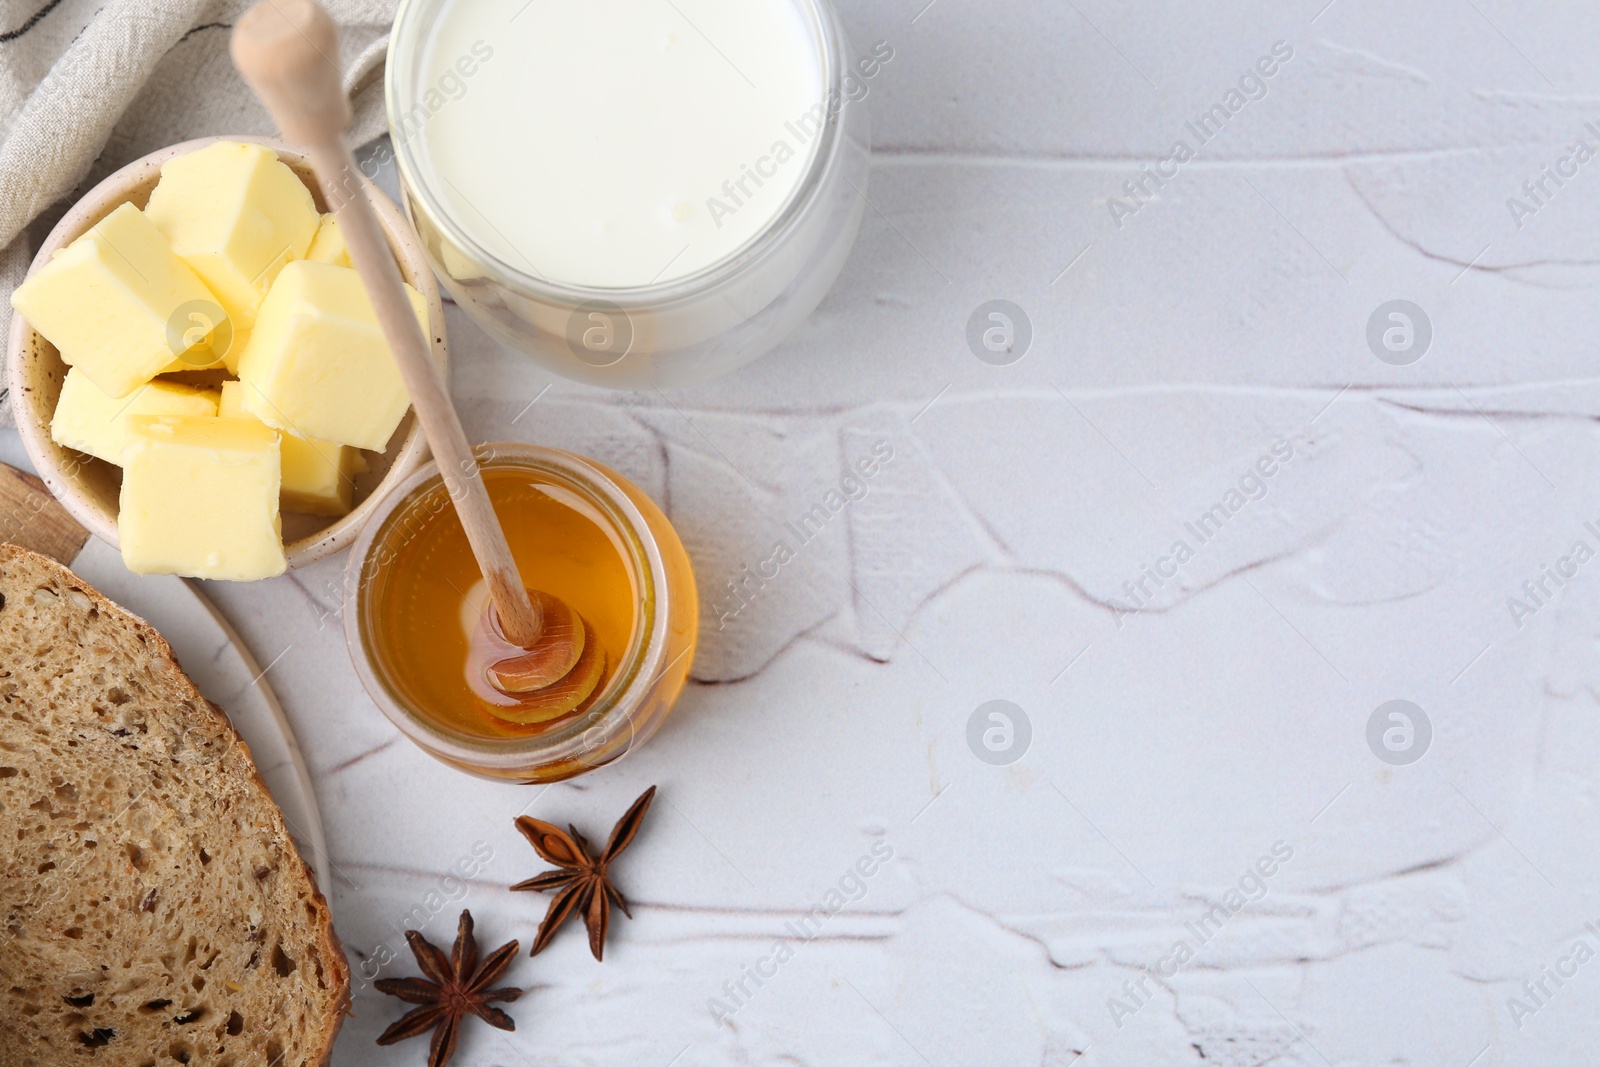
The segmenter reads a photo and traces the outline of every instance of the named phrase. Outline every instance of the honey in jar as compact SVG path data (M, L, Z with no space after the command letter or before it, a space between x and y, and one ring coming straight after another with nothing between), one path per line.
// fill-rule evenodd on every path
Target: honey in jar
M484 482L526 586L551 603L565 603L586 625L585 662L599 662L599 678L575 705L544 713L485 682L483 658L474 654L490 609L486 585L437 469L426 469L393 493L357 546L350 565L358 606L346 622L359 673L380 707L417 742L441 759L477 773L536 782L565 777L614 758L654 731L686 680L696 635L698 608L689 561L667 519L647 496L621 476L581 457L526 445L493 445L481 450Z

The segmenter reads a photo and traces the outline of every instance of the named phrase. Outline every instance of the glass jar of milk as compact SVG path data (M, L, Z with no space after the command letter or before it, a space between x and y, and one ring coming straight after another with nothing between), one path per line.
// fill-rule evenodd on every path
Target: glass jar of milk
M819 303L846 260L865 206L869 145L865 88L892 53L884 44L865 56L851 56L829 0L402 0L389 45L387 104L406 203L435 268L457 303L496 338L571 379L620 388L680 385L723 374L760 356L793 330Z

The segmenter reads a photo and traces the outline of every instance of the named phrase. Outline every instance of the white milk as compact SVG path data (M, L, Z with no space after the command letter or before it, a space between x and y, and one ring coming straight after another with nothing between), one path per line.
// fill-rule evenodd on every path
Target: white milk
M476 241L510 266L552 282L606 288L642 286L681 278L722 260L758 233L783 209L808 171L824 96L824 71L812 30L793 0L445 0L420 65L424 90L436 92L425 119L402 126L444 208Z

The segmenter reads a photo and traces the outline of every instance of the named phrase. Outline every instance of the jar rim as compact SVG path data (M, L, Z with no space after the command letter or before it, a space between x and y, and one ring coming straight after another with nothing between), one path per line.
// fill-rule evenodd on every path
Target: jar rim
M404 48L414 53L424 44L424 10L444 0L400 0L389 39L385 73L385 101L391 140L407 211L419 210L492 281L533 298L576 304L586 302L611 303L621 308L659 306L713 289L781 246L808 215L823 193L826 176L837 166L844 144L839 114L852 103L844 93L843 30L829 0L791 0L805 16L816 37L823 75L825 118L820 135L814 141L806 173L779 212L743 244L720 259L682 277L648 285L609 287L556 282L520 270L486 247L451 217L435 192L422 178L421 137L397 137L395 116L406 113L401 101L402 79L412 77L412 71L395 54ZM840 102L837 110L826 106L832 99Z
M386 495L352 549L344 576L346 644L364 689L387 718L422 748L451 762L492 771L521 771L568 761L592 769L613 761L631 749L636 731L632 713L659 677L673 666L659 662L666 656L669 602L665 559L643 513L607 470L572 452L518 442L478 445L481 470L529 470L555 478L565 487L578 492L604 513L628 549L640 588L641 619L606 691L589 709L567 721L535 734L494 739L453 730L417 710L394 685L371 648L368 563L401 518L444 485L436 460L428 463ZM630 735L622 746L612 744L625 730ZM604 759L584 758L603 753Z

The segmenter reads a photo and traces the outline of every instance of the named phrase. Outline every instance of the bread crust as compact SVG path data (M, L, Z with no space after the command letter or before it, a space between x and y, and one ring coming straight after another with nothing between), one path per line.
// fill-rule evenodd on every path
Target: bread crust
M237 776L247 789L258 794L259 809L270 821L270 836L282 845L282 854L295 862L276 872L291 878L293 895L315 914L314 925L319 935L318 948L332 995L331 1006L304 1064L328 1065L336 1037L350 1008L350 972L343 948L334 930L330 907L287 827L280 809L272 798L247 747L223 709L202 694L182 668L166 639L151 624L116 604L69 569L42 555L9 543L0 543L0 594L8 578L19 575L84 595L105 620L127 627L165 668L166 679L211 720L209 725L223 734L229 743L219 761L226 764L225 772ZM0 606L0 634L4 633L5 616Z

